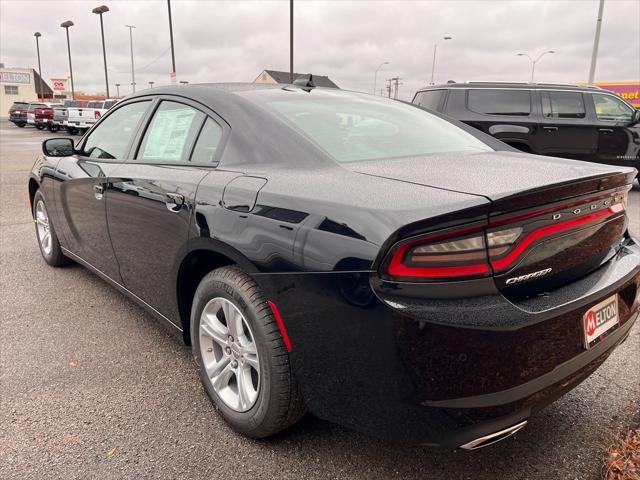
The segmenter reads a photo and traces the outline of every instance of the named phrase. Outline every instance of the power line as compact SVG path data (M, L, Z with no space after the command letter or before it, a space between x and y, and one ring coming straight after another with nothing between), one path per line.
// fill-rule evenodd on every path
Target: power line
M135 69L136 72L139 72L145 70L158 61L168 53L171 48L171 46L169 46L164 52L152 61L144 66L139 68ZM125 71L121 71L110 69L108 69L110 72L123 74L130 73L130 70Z

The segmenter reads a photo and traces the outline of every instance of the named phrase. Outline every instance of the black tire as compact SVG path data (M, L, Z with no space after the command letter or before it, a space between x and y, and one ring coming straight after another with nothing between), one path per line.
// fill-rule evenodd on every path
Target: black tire
M20 128L24 128L26 124L24 123L16 123L16 125Z
M36 229L36 236L42 256L48 264L54 267L59 267L67 265L72 262L68 257L64 256L54 228L49 217L45 199L40 190L37 190L34 196L33 203L33 209L32 213ZM47 254L42 245L38 232L38 224L36 218L36 211L39 203L41 201L49 218L49 233L51 237L51 250Z
M208 396L224 420L237 432L252 438L264 438L275 434L295 424L306 413L306 406L291 370L289 355L279 329L268 304L258 285L247 275L236 267L228 266L214 270L204 277L197 288L192 305L190 326L192 350L201 380ZM249 324L260 360L260 386L255 404L246 412L239 412L231 408L219 397L205 371L200 350L200 317L205 306L212 298L222 297L232 302L241 312Z
M37 124L35 125L38 130L42 130L44 129L44 125L40 124Z
M67 127L67 133L70 135L74 135L79 131L76 128L72 127Z

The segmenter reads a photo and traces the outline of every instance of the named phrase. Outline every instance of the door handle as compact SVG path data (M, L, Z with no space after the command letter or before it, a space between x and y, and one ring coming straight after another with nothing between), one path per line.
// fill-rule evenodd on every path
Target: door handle
M102 200L105 189L103 184L95 184L94 187L94 197L98 200Z
M183 195L175 193L166 193L166 198L165 203L168 210L174 212L179 212L182 208L185 202L185 199Z
M607 128L598 128L599 132L606 133L613 133L613 129Z
M549 132L553 131L557 131L558 129L558 127L554 126L543 126L543 128L544 130Z

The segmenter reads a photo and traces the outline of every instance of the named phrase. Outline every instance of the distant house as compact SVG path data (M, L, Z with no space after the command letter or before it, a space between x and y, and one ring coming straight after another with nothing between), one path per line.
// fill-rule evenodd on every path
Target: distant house
M263 70L254 81L254 83L277 84L290 84L290 73L281 71L269 70ZM330 88L339 88L335 83L326 76L322 76L313 74L313 81L316 86ZM298 73L294 73L294 81L301 77L306 77L309 73L302 74Z

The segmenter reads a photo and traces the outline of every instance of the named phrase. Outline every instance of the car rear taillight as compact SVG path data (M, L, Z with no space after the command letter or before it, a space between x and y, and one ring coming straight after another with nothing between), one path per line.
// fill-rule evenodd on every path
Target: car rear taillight
M96 111L98 110L94 111L94 117L96 120L100 118L100 111Z
M488 276L491 272L488 262L484 231L481 227L474 227L423 237L413 238L399 244L391 250L386 269L387 274L394 279L411 280L438 280Z
M625 212L627 191L593 202L580 202L581 207L572 204L543 209L493 221L484 226L466 227L437 232L400 241L391 248L382 264L381 273L384 278L394 281L435 281L462 280L485 277L505 272L517 266L533 247L547 240L604 222ZM528 223L522 224L523 218Z

